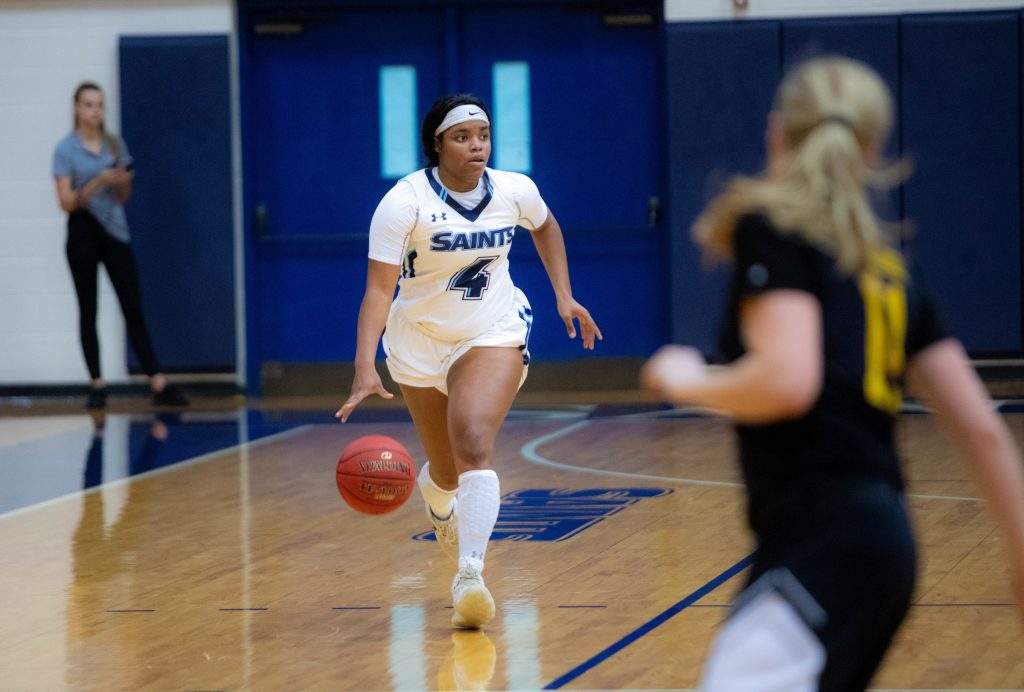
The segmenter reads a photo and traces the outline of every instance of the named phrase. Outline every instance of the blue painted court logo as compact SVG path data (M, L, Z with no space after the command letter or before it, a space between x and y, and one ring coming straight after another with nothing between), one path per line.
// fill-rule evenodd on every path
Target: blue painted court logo
M674 491L666 488L598 488L577 490L563 489L529 489L512 492L502 497L498 520L490 540L527 541L564 541L608 518L645 499L664 496ZM427 541L436 540L432 530L412 536L414 540Z

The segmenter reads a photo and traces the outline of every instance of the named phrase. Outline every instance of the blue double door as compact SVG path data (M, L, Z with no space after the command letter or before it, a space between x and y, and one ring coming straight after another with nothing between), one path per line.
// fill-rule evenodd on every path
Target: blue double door
M341 8L287 18L243 6L241 13L247 267L249 382L257 383L264 363L346 361L354 359L356 318L365 280L367 228L377 203L399 177L426 163L420 148L420 122L433 101L444 93L472 92L484 99L495 113L492 166L525 172L532 177L565 231L575 294L597 317L607 340L599 347L606 356L644 356L667 336L666 245L660 221L663 173L661 31L657 16L614 16L564 5L522 9L452 6L390 12ZM550 286L528 235L522 232L513 248L512 277L529 295L537 316L530 350L542 361L581 356L579 342L569 342L556 312Z

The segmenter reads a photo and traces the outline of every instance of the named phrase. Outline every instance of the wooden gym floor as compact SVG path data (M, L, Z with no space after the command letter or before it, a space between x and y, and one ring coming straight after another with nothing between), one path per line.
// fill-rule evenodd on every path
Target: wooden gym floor
M750 551L728 423L633 401L553 404L528 396L517 404L500 437L497 462L504 500L484 575L498 603L498 616L483 632L453 632L448 591L454 567L424 534L428 527L418 496L389 516L363 516L344 506L333 484L339 450L357 436L379 432L403 441L420 464L424 454L402 409L366 408L345 427L333 421L333 400L311 408L200 401L186 413L158 415L116 403L99 425L76 409L38 416L31 410L0 418L0 688L7 690L148 690L693 689L708 645L738 585ZM971 481L928 415L907 414L901 424L901 443L922 559L914 607L872 689L890 690L1004 690L1024 688L1024 635L1013 605L999 540ZM1018 439L1024 441L1024 415L1012 403L1003 409Z

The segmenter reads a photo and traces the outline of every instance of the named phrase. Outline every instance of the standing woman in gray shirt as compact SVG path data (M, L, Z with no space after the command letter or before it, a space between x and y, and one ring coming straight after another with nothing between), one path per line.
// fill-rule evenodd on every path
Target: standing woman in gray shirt
M188 399L161 372L142 313L137 269L131 249L129 232L123 204L130 198L132 186L132 159L123 140L107 132L104 123L103 95L99 85L84 81L74 92L74 129L56 145L53 167L59 204L68 215L68 234L66 250L80 309L80 338L92 385L87 401L87 408L102 408L106 405L107 391L100 372L99 345L96 327L98 266L101 262L105 266L121 305L130 342L150 382L154 405L188 405Z

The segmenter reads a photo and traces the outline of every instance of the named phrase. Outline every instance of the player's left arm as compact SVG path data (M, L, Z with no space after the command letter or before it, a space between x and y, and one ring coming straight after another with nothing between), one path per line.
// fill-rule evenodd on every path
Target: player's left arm
M558 312L565 324L569 338L575 338L576 334L575 320L578 320L584 348L592 351L596 340L603 340L601 332L588 310L573 298L569 276L567 256L562 232L558 223L553 214L549 210L545 221L531 231L531 236L543 263L555 293Z
M966 460L1001 532L1009 562L1020 617L1024 622L1024 466L1019 449L1003 418L994 410L988 393L969 360L961 344L953 338L946 338L928 346L913 356L908 363L908 381L912 389L929 407Z
M134 161L123 139L118 138L118 165L115 167L116 175L112 183L117 199L121 204L125 204L131 199L133 190L134 166Z
M132 184L134 172L123 165L121 165L114 169L115 172L111 184L117 198L121 204L125 204L131 199L132 193Z

